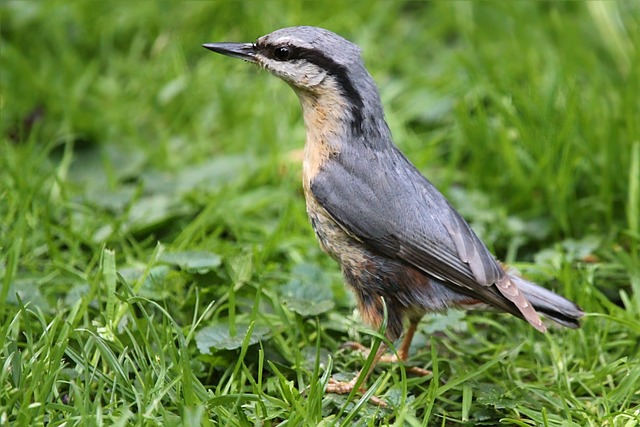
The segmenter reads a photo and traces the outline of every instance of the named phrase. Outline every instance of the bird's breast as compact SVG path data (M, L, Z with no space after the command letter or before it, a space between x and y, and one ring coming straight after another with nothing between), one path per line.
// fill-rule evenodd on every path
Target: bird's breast
M322 249L333 258L342 263L343 259L348 254L352 252L353 240L335 221L319 203L311 191L305 187L305 196L307 212L310 222Z

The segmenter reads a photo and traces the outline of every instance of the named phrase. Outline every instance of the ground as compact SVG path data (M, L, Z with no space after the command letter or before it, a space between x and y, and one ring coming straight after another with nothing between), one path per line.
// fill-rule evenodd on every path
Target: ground
M636 2L174 2L4 1L0 8L0 425L385 425L640 426L640 120L639 81L640 11ZM376 346L381 335L362 326L336 264L320 251L306 217L300 177L304 130L297 98L284 83L248 64L205 51L202 42L249 41L280 27L302 24L326 27L361 45L368 68L379 86L396 144L449 198L497 256L531 279L576 301L588 312L579 331L554 328L542 335L517 318L496 313L452 312L425 317L418 330L408 364L432 370L433 376L416 377L400 366L380 365L372 374L367 395L340 396L322 393L330 376L349 380L367 361L364 356L341 347L348 340ZM385 408L370 403L371 394L388 403Z

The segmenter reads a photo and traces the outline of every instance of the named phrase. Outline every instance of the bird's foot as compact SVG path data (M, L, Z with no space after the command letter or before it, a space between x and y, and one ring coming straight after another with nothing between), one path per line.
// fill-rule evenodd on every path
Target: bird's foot
M325 392L329 393L342 394L347 394L351 393L354 388L358 378L357 376L349 382L343 382L330 378ZM387 407L387 403L381 399L375 396L371 396L369 400L373 403L379 406L383 407ZM367 390L363 387L360 387L359 392L363 393Z
M351 392L354 388L357 380L357 376L349 382L344 382L333 379L335 378L330 378L325 392L331 393L340 394L347 394ZM358 391L363 392L366 390L362 387Z
M370 349L362 344L358 342L352 341L346 341L348 342L344 342L341 346L342 349L349 349L354 351L358 351L362 353L366 356L370 353Z
M432 371L422 368L415 366L405 366L405 368L407 372L420 377L423 377L427 376L432 375Z
M407 355L400 352L397 354L385 354L381 356L378 362L387 363L402 363L406 361ZM343 344L341 348L347 348L356 351L361 352L365 358L370 354L370 349L360 343L352 341L348 341ZM433 373L429 370L414 366L404 366L408 372L417 376L427 376Z

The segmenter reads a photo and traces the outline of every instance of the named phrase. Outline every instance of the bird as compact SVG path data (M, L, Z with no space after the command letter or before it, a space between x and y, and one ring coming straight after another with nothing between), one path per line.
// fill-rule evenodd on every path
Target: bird
M302 184L309 220L322 250L339 263L347 287L353 292L362 321L377 330L386 318L385 336L390 343L402 340L395 355L385 355L390 346L384 342L379 346L370 368L347 382L330 379L325 392L351 393L357 384L365 384L375 365L382 360L403 362L407 360L411 341L424 314L450 309L491 309L506 312L524 320L540 332L546 332L546 327L538 313L565 327L578 328L584 311L571 301L519 276L498 262L468 224L443 195L401 152L392 139L377 86L365 67L360 47L328 29L309 26L297 26L279 29L260 37L253 43L220 42L202 44L205 49L255 64L286 82L300 100L306 132L302 169Z

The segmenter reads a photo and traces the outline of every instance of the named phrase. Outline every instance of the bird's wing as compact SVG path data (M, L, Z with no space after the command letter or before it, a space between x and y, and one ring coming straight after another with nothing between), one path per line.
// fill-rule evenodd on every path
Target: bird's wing
M399 259L432 276L458 291L526 319L537 329L544 328L538 316L515 285L464 220L450 205L438 190L416 170L406 158L395 148L380 150L352 150L348 147L349 152L342 152L331 162L325 164L323 169L311 182L311 191L319 203L345 231L368 246L374 251L391 258Z

